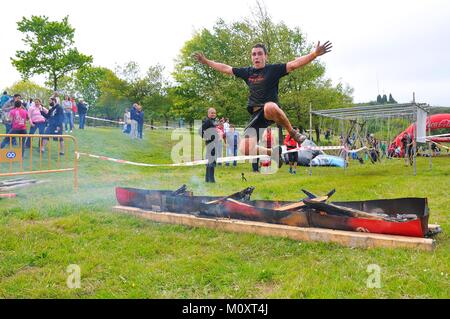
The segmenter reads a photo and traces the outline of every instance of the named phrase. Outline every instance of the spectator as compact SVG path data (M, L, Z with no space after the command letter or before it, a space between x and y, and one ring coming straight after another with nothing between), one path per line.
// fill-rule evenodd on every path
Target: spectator
M11 119L11 128L8 134L27 134L26 127L26 122L28 119L28 114L21 101L18 100L14 102L14 108L10 111L9 115ZM11 137L5 137L1 144L0 148L3 148L10 143ZM25 142L25 138L21 138L22 142L22 157L24 150Z
M79 129L84 129L86 115L88 108L86 104L82 98L80 98L78 103L77 104L77 109L79 117Z
M296 174L296 169L298 161L298 151L295 151L288 153L290 169L289 167L289 173L294 174ZM287 147L288 152L289 151L298 148L298 144L295 139L291 137L289 133L288 133L285 138L284 143ZM299 130L297 127L293 127L294 131L299 132Z
M123 119L124 123L123 129L123 133L129 134L131 130L131 125L130 112L129 108L126 108L125 110Z
M50 100L50 109L47 113L43 110L41 113L48 121L48 125L45 131L45 134L58 135L62 135L64 122L64 111L62 107L58 104L56 98L52 97ZM61 138L59 138L60 143L60 155L64 155L64 140ZM48 138L43 138L42 147L40 150L41 152L45 152L45 147L48 142ZM58 138L54 138L56 141Z
M2 122L4 123L5 127L5 133L8 134L12 128L10 114L9 114L12 109L14 109L15 102L17 101L21 101L21 95L19 94L14 94L13 98L10 99L3 105L2 110ZM16 138L12 138L12 144L16 146Z
M232 156L237 156L237 152L239 140L239 135L237 131L236 133L234 126L230 125L228 130L226 134L226 144L227 146L226 151L226 155L227 157ZM235 159L233 162L233 166L235 167L237 166L237 162ZM229 163L227 160L226 165L227 166L229 166L230 161Z
M263 145L264 147L269 148L271 149L273 144L273 135L271 127L267 127L263 134L263 143L266 145ZM262 160L260 164L261 164L262 167L270 167L271 163L271 162L270 158L269 160Z
M401 140L401 141L403 145L404 157L407 165L409 161L410 166L411 165L413 164L413 151L414 153L413 146L413 141L410 135L406 132L405 132Z
M141 105L137 105L137 109L136 116L137 124L138 138L141 139L143 138L143 134L144 116L144 112Z
M0 109L2 108L4 104L10 100L11 98L7 93L7 91L4 91L3 94L0 99Z
M381 141L380 148L381 158L387 157L387 142L385 141Z
M59 93L56 91L54 91L51 97L52 98L54 98L57 104L61 104L60 103Z
M206 150L206 157L207 161L206 168L206 174L205 179L207 183L215 183L214 171L215 169L217 157L216 154L216 150L218 138L217 124L216 117L216 110L213 108L209 108L208 111L207 117L203 120L201 128L201 135L204 140L205 138Z
M228 132L230 128L229 119L227 118L225 118L223 124L225 139L226 142L226 137Z
M77 112L77 107L76 102L74 97L71 97L70 100L71 100L72 108L72 115L73 117L72 122L74 123L75 121L75 116ZM76 125L72 125L74 126Z
M431 145L431 149L433 153L433 156L438 156L440 154L440 150L438 146L437 146L435 142L434 141Z
M396 148L396 146L395 142L393 142L389 145L387 153L388 158L392 158L396 156L395 152Z
M138 125L137 118L137 103L134 103L130 111L130 117L131 123L130 136L132 139L137 138L137 123Z
M224 135L225 137L224 130L224 118L221 118L218 125L216 127L218 134L217 145L216 150L217 158L222 158L223 156L223 149ZM223 165L221 164L223 163L218 163L219 166Z
M25 106L28 111L30 107L34 105L34 102L32 98L30 98Z
M48 110L44 107L43 107L40 99L35 99L33 105L29 108L28 113L29 120L30 124L30 128L29 133L30 135L35 133L37 129L40 132L37 134L44 134L45 130L45 124L46 120L44 116L42 116L41 112L48 113ZM30 136L29 138L28 136L26 143L26 147L30 149L31 140ZM39 142L38 147L41 146Z
M65 132L67 133L69 132L68 127L69 125L70 129L70 133L74 132L73 131L73 120L72 101L71 102L70 97L67 95L65 95L64 102L63 100L62 106L64 110L65 124Z

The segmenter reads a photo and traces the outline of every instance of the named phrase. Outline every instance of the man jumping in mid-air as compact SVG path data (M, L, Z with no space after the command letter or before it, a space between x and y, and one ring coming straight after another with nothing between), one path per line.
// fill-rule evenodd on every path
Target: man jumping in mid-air
M197 61L225 74L236 76L244 80L249 88L249 96L247 108L248 112L252 115L252 118L247 126L246 131L250 128L254 128L257 135L260 128L265 128L274 123L283 126L299 145L307 138L300 133L295 131L287 117L278 105L278 87L280 78L297 69L311 62L316 58L331 51L332 44L328 41L321 45L319 41L313 52L307 55L299 57L285 64L266 64L268 59L267 50L263 44L256 44L252 49L251 56L253 67L235 68L228 65L207 59L201 52L194 53L194 57ZM253 154L257 151L260 154L272 155L272 150L257 145L258 141L257 136L245 134L239 146L240 152L246 155ZM279 155L282 154L278 146Z

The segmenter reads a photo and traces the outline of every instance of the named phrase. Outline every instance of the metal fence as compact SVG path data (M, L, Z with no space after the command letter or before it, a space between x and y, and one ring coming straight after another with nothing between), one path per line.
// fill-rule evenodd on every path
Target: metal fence
M78 148L77 140L73 136L67 135L41 135L19 134L0 134L1 145L0 152L0 177L36 174L58 173L73 172L74 184L76 190L78 186L78 160L77 156ZM43 141L47 139L47 144Z

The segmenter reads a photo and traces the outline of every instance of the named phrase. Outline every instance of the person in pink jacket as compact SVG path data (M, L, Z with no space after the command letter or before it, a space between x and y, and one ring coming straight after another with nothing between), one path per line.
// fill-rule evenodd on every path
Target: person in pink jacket
M27 134L27 129L26 123L28 119L28 115L27 111L20 100L14 102L14 108L9 112L9 116L11 119L11 125L12 127L8 134ZM8 136L6 136L1 143L0 148L5 148L11 142L12 138ZM24 150L25 138L20 138L22 146L22 158L23 156Z
M29 134L33 134L38 130L38 134L44 134L45 130L46 119L42 116L41 111L42 111L47 114L48 110L44 107L43 107L40 99L35 99L33 104L28 110L28 114L29 118L30 126ZM29 137L26 142L26 148L30 148L30 137ZM39 142L38 146L39 148L40 140Z

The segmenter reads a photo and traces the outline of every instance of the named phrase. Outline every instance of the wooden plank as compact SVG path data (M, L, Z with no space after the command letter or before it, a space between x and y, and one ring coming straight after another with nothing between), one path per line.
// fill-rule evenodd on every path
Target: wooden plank
M300 208L306 205L305 204L303 201L299 201L299 202L288 204L281 206L277 208L274 208L274 210L279 211L286 211ZM328 198L328 196L324 196L316 198L310 200L315 201L319 201L317 202L326 201Z
M179 224L194 227L206 227L219 230L244 233L251 233L268 236L273 236L293 239L294 240L328 242L337 243L345 246L367 248L383 247L390 248L408 248L432 251L435 246L435 241L431 239L389 235L368 233L364 233L336 230L317 228L305 228L274 224L230 219L224 219L202 218L191 215L180 214L165 212L154 212L132 207L120 206L114 206L113 211L131 214L138 216L157 222Z

